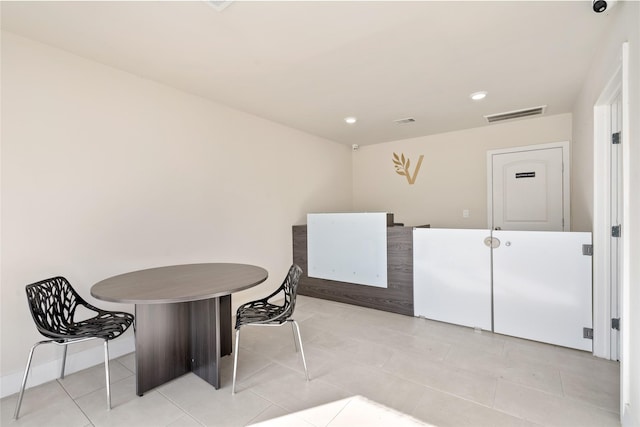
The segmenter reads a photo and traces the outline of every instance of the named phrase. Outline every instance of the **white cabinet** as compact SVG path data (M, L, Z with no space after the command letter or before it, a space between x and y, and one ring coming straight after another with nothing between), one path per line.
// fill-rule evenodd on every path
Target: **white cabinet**
M583 255L583 245L591 245L591 233L566 232L494 231L492 235L501 242L493 252L494 332L584 350L592 351L592 340L584 338L583 329L592 327L592 257Z
M591 256L583 255L583 245L591 245L591 233L525 231L497 231L461 229L414 229L414 314L435 320L484 329L499 333L588 351L592 351L592 340L583 337L584 328L592 328L592 279ZM493 249L484 241L493 236Z
M489 233L485 230L441 229L414 229L413 249L414 253L414 313L434 320L491 330L491 251L482 241Z

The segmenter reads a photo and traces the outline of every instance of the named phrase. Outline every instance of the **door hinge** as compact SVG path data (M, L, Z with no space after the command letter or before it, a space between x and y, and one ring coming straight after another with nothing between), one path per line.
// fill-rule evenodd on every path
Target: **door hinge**
M582 254L586 256L592 256L593 254L593 245L591 244L583 244L582 247Z
M621 237L621 225L616 225L611 227L611 236L614 237Z
M620 144L621 140L620 136L620 132L617 132L612 134L612 144Z
M612 318L611 321L611 328L619 331L620 329L620 318Z
M583 338L588 339L593 339L593 329L591 328L585 328L587 327L583 328Z

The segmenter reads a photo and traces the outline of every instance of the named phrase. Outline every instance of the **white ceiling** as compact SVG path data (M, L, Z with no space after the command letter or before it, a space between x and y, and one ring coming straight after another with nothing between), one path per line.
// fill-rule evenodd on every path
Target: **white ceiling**
M432 1L287 1L236 1L220 12L204 1L158 2L1 2L2 28L74 53L286 125L345 144L370 144L487 125L483 115L548 104L546 115L570 112L598 43L617 10L596 14L591 9L591 0L581 1L436 2ZM471 102L468 94L483 89L490 93L484 101ZM410 125L396 125L393 120L413 116L417 121ZM342 119L347 116L359 117L356 125L347 125Z

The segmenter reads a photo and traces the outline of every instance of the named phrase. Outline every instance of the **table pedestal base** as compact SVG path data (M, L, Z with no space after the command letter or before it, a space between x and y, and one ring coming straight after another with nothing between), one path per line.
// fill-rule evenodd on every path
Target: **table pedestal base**
M141 396L147 391L191 371L218 389L220 385L219 369L221 357L232 353L231 295L222 297L183 303L151 304L136 304L135 311L136 368L137 374L136 395Z

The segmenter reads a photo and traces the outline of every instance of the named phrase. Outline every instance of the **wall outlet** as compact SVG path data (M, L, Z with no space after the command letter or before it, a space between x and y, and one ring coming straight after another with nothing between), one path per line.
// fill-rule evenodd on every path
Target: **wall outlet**
M463 218L469 218L470 214L470 213L469 209L463 209L462 214Z

